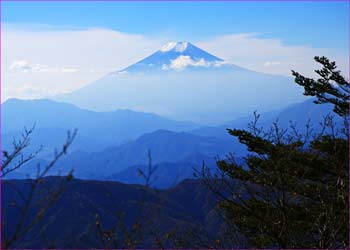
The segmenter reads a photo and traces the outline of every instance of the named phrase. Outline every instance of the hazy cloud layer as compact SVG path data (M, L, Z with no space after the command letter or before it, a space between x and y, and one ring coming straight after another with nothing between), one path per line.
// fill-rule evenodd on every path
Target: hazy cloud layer
M257 71L273 74L291 76L291 69L299 71L311 76L315 76L314 69L319 66L313 61L313 56L326 56L336 61L340 69L348 76L348 65L349 51L342 51L330 48L315 48L304 46L292 46L284 44L282 40L276 39L259 38L259 34L232 34L213 38L207 41L199 41L197 44L214 54L225 59L231 63Z
M16 28L6 25L2 32L2 101L10 97L27 98L37 98L75 90L111 72L121 70L161 48L164 43L168 41L167 37L161 38L148 37L141 35L124 33L113 30L97 29L66 31L62 30L47 30L41 31L37 29L32 30ZM290 69L295 69L307 74L313 74L314 64L312 58L316 55L325 55L338 62L340 69L347 69L347 51L339 51L332 49L317 49L304 46L288 46L278 39L263 39L253 34L236 34L212 38L211 40L192 42L197 46L231 63L254 70L273 74L290 75ZM180 68L185 64L194 64L190 61L182 60L171 66Z
M119 70L148 55L158 48L165 41L157 40L152 40L141 35L127 34L111 30L97 29L70 31L42 31L34 30L30 31L17 28L5 28L2 31L2 73L2 101L10 97L31 98L50 95L64 92L68 92L81 87L99 78L112 71ZM35 89L40 90L40 95L33 95ZM25 89L30 90L27 95ZM46 92L42 90L51 90Z

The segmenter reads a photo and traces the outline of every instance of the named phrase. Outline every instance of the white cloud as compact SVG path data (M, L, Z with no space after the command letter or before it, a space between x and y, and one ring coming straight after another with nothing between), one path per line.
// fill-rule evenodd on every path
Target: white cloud
M164 64L162 67L163 70L166 70L171 69L179 71L183 70L187 67L189 66L196 67L219 67L224 64L225 64L225 62L219 61L207 61L202 58L198 60L194 60L189 56L180 55L180 56L173 60L172 59L170 65L168 65Z
M271 61L267 61L263 63L263 66L268 67L272 67L284 65L290 66L294 66L298 65L298 63L292 62L287 62Z
M17 60L12 63L9 68L10 71L25 73L31 72L32 73L53 73L57 72L66 73L74 73L78 72L78 69L72 68L53 68L43 64L32 64L25 60Z
M273 62L267 61L266 63L265 61L263 65L266 67L277 66L283 64L280 62Z
M23 60L18 60L20 61L15 61L10 65L9 69L12 71L28 72L32 71L32 68L27 61Z
M16 87L10 87L12 86L6 87L2 87L2 95L7 98L20 98L24 96L25 96L26 99L34 99L41 98L44 96L50 95L54 95L60 93L60 89L53 87L46 87L48 88L33 86L33 84L29 84L31 85L23 85Z

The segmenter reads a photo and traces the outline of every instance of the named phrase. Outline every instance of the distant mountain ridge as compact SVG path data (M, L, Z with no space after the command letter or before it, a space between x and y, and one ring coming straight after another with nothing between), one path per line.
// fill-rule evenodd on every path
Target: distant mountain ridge
M304 102L292 104L281 110L277 110L265 113L257 113L261 115L258 121L258 126L268 130L271 126L273 122L277 122L280 128L287 129L289 130L292 122L300 132L305 132L306 124L309 123L312 127L314 133L320 132L321 128L320 123L324 123L324 118L328 115L332 115L334 121L337 128L343 124L343 122L341 118L333 113L333 105L329 104L314 104L314 98L310 98ZM219 126L206 126L194 129L191 133L202 136L211 136L223 138L231 137L226 131L227 128L247 129L248 124L254 120L253 112L251 115L240 118Z
M199 169L203 163L210 167L215 167L215 156L223 158L229 153L234 153L240 160L247 153L246 148L234 137L229 135L226 129L230 128L247 129L247 124L253 120L253 114L219 126L211 127L205 127L194 129L189 132L178 132L160 129L143 134L133 140L122 144L112 145L103 144L106 148L94 149L95 144L89 145L89 138L81 138L77 141L84 150L75 150L60 161L50 174L66 173L73 168L75 176L86 179L115 180L127 183L143 183L143 179L138 175L138 168L147 171L148 165L148 152L150 151L152 159L152 164L158 168L155 175L159 177L154 186L165 188L185 178L192 178L195 167ZM304 102L292 105L283 110L266 113L262 113L258 125L267 129L278 119L281 128L288 128L290 120L297 123L297 127L303 131L308 120L314 125L314 131L318 132L319 124L328 113L332 112L332 105L315 105L312 98ZM37 138L34 133L33 139L36 145L48 139L52 146L56 146L55 141L60 139L63 144L64 138L64 130L57 134L59 130L38 128L40 136ZM11 178L23 178L28 174L34 174L37 163L45 164L46 160L40 158L12 175ZM335 116L335 123L341 124L341 119ZM104 130L104 138L109 136ZM12 138L4 137L5 141ZM94 152L85 152L90 150Z
M54 147L59 147L64 141L68 130L78 129L78 135L72 147L73 150L99 151L110 145L116 145L135 139L145 133L160 129L166 129L174 131L186 131L197 126L193 123L189 122L182 122L170 120L154 114L142 112L137 112L129 110L119 110L108 112L96 112L82 109L70 104L43 99L35 100L29 100L9 99L1 105L2 113L2 128L3 148L8 149L12 144L13 137L19 138L25 127L30 128L35 124L32 149L39 147L42 144L51 154Z
M192 171L192 167L197 166L198 168L202 166L204 160L211 164L215 161L215 157L219 156L223 157L227 154L236 150L238 154L244 152L244 147L236 144L233 140L209 137L198 136L183 132L174 132L163 130L158 130L151 133L145 134L137 139L122 145L116 146L111 146L99 152L89 153L81 151L73 152L67 156L58 163L50 174L55 175L59 172L66 173L73 169L75 177L87 179L115 179L110 177L132 166L137 166L148 165L149 161L148 152L151 152L152 164L169 163L178 163L187 164L189 169L186 171ZM36 163L35 161L29 164L18 171L18 173L35 175ZM202 155L202 159L197 156ZM186 174L185 177L191 177ZM132 177L135 174L131 173Z

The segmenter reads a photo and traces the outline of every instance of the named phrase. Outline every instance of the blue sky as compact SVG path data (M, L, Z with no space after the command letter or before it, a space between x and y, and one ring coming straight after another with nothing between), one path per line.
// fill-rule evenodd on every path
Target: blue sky
M326 56L335 61L343 72L348 76L349 68L349 1L330 1L292 2L275 1L245 2L93 2L77 1L73 2L33 1L1 1L2 9L2 101L12 97L23 98L38 98L71 91L84 86L111 72L125 68L160 49L163 44L170 41L188 41L212 54L238 66L264 73L290 76L291 69L313 76L316 65L313 61L314 56Z
M66 28L75 29L97 27L114 29L122 32L137 33L156 36L165 35L182 40L204 39L213 36L235 33L259 33L259 37L272 38L279 37L288 45L304 45L318 48L322 47L347 48L349 44L349 2L342 1L284 2L264 2L121 2L2 2L2 21L6 23L46 25L56 28Z

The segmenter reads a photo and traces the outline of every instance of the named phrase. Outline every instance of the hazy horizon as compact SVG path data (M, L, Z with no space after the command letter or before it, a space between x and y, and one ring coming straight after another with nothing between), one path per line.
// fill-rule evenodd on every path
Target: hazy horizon
M37 2L29 3L3 2L2 33L2 58L2 101L12 97L25 99L40 98L71 92L84 87L110 73L121 70L159 50L166 43L172 41L188 41L217 57L221 58L227 62L251 70L268 74L290 76L290 70L294 69L310 76L315 76L313 71L316 65L311 58L324 55L337 62L344 75L348 75L348 66L349 49L346 42L349 28L348 17L348 2L295 2L282 3L277 6L272 3L240 3L236 2L226 3L129 3L86 3L82 6L76 3L57 2L53 3ZM338 17L330 23L327 14L331 11L336 11ZM322 27L329 31L329 39L324 39L322 31L316 27ZM125 9L131 14L126 16Z

